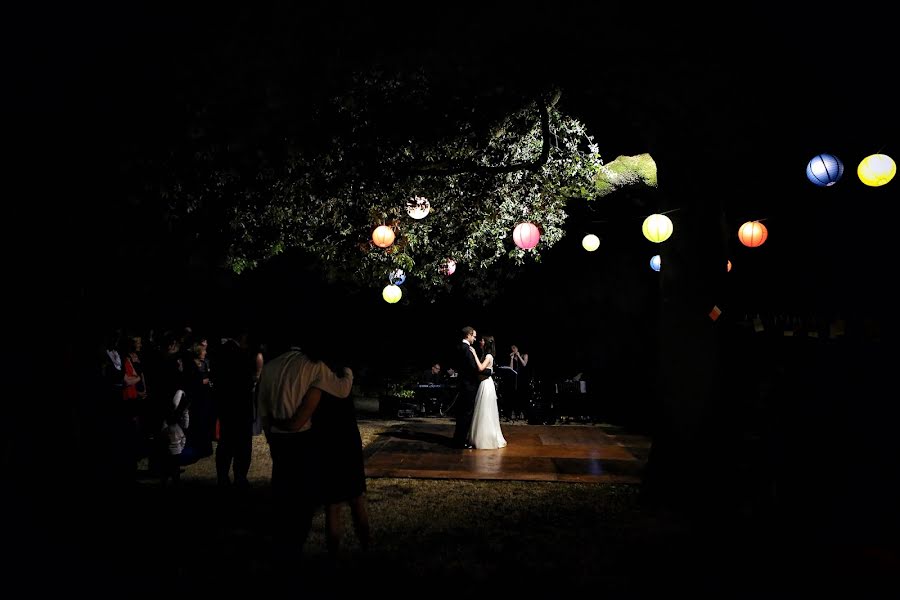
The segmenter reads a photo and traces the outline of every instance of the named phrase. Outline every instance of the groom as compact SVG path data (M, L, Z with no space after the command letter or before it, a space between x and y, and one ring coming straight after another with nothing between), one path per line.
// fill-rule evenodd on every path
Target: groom
M459 390L456 423L453 440L455 448L474 448L466 442L472 419L477 391L480 383L479 370L475 355L472 351L474 341L476 337L476 330L469 326L465 326L462 331L464 337L459 346L460 355L459 360Z

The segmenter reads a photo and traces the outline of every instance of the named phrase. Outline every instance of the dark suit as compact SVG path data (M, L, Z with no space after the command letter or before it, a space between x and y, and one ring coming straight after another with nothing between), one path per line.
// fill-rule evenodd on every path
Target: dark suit
M481 380L478 363L470 345L463 341L459 344L460 360L460 368L459 375L456 425L454 435L454 444L460 446L465 444L468 432L471 425L477 392Z

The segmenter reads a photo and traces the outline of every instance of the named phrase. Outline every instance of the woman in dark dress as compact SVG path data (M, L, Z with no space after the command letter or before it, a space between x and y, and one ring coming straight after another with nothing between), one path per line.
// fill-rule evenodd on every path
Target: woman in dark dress
M356 535L362 548L367 550L370 540L370 532L366 493L366 480L361 436L358 428L352 396L341 400L322 391L322 399L312 418L313 428L319 438L322 460L322 496L325 506L328 551L333 555L339 551L343 529L341 512L344 504L349 505Z

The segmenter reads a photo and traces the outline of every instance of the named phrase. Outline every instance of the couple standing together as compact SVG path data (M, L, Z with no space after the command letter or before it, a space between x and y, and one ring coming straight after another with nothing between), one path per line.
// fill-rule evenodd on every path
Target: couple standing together
M493 340L486 342L484 359L480 360L473 345L476 338L476 330L468 326L462 329L463 337L459 350L462 355L460 359L458 413L454 435L454 445L461 448L490 449L504 448L507 444L500 427L497 392L492 376L495 350Z

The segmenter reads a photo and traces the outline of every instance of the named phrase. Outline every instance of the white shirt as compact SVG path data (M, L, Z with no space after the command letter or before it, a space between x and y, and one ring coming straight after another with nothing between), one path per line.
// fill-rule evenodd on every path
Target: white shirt
M316 387L338 398L347 398L351 392L353 380L353 372L348 368L344 367L344 377L340 377L322 362L313 362L300 351L289 351L266 363L263 367L257 387L257 403L261 417L280 420L291 418L301 406L303 398L310 387ZM299 431L307 431L311 426L311 419ZM273 431L282 431L274 427Z

